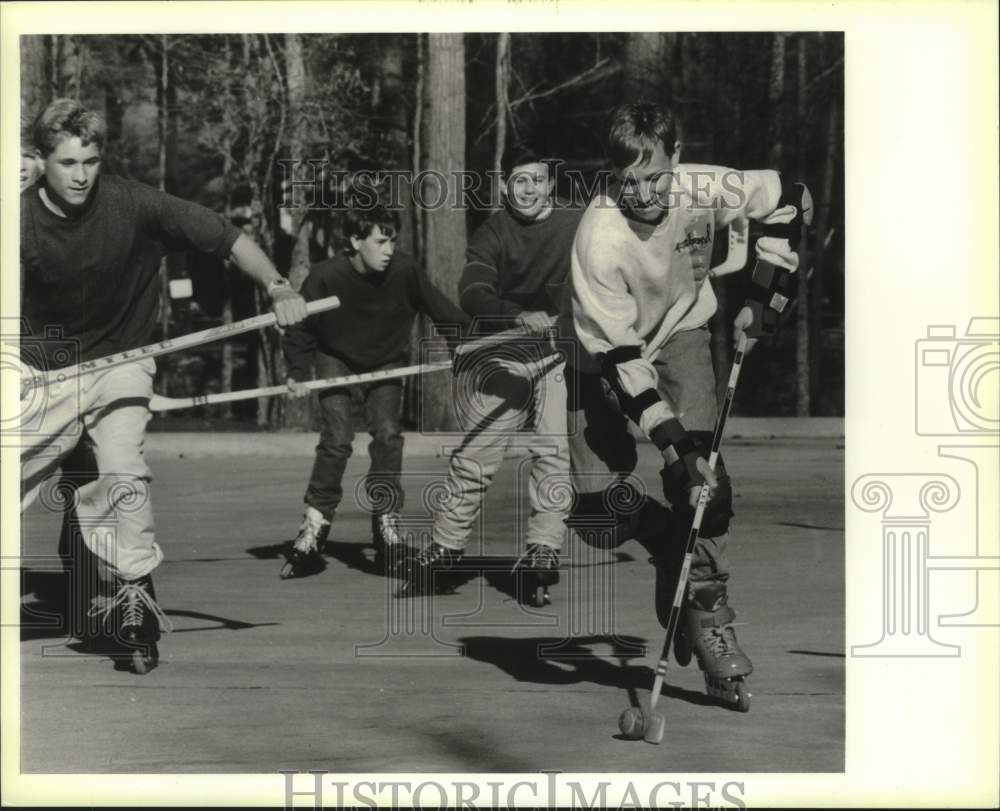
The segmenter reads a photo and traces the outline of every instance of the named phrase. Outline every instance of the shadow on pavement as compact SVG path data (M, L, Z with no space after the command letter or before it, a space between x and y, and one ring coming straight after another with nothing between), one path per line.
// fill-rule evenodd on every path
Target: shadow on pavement
M519 682L558 685L589 683L627 691L630 705L636 706L638 691L648 691L652 686L655 671L647 665L632 665L630 660L639 658L647 643L645 639L629 636L597 635L571 638L553 637L508 638L496 636L479 636L463 637L455 640L464 647L465 657L493 665ZM703 693L665 684L662 695L700 705L713 705L713 700ZM594 647L611 647L609 653L596 653Z

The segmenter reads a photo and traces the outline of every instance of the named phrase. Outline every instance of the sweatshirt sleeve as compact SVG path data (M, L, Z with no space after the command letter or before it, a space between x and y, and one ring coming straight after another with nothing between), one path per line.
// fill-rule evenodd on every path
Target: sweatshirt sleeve
M582 223L573 245L571 260L573 316L576 332L586 351L593 356L619 357L628 358L612 363L613 370L605 363L605 375L612 373L625 398L639 405L630 415L648 436L658 424L676 416L669 404L658 397L653 397L657 390L657 374L651 363L640 355L646 344L635 329L638 313L637 304L624 279L613 243L601 241L595 219L587 217ZM631 410L623 403L623 410L627 413Z
M714 212L716 226L721 228L740 218L762 220L772 213L778 205L781 194L781 181L778 172L771 170L738 170L721 166L685 164L677 167L676 180L698 208L708 208Z
M312 379L317 345L317 331L321 314L314 314L303 321L286 328L282 340L282 346L288 376L299 383ZM308 302L324 296L323 284L316 273L309 273L302 285L301 294Z
M717 166L699 165L684 165L677 169L678 182L694 201L697 207L707 207L714 211L716 228L721 228L740 218L747 218L768 224L782 220L782 212L779 208L782 196L782 178L775 170L739 170ZM794 272L798 265L798 255L785 240L763 235L756 241L755 250L757 257Z
M467 246L466 261L459 281L459 303L465 312L473 316L485 316L494 319L500 316L517 317L523 310L522 306L501 297L499 291L499 270L503 256L500 238L491 222L487 221L475 231Z
M229 259L232 247L241 231L219 214L203 206L137 183L131 183L132 198L139 211L140 220L151 233L162 240L168 251L191 249L210 254L222 259Z

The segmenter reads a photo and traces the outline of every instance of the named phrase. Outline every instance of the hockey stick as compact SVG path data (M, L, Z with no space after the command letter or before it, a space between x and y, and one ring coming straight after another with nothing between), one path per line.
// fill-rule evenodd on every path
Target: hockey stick
M276 324L275 313L265 313L236 322L221 325L190 334L83 362L79 364L23 378L21 382L22 395L33 388L55 382L61 382L145 358L158 356L195 347L218 340ZM339 298L333 296L307 303L307 312L311 315L340 307Z
M658 744L663 739L666 718L655 710L664 682L670 649L678 624L694 551L706 506L709 499L710 488L707 481L701 489L691 528L688 536L682 568L679 576L669 617L662 652L657 666L649 704L649 714L646 720L644 739L650 743ZM723 404L717 421L710 451L709 466L715 470L724 429L732 404L746 349L746 333L740 335Z
M504 331L488 335L465 343L458 346L455 352L456 358L496 345L518 338L526 338L538 334L529 332L521 325ZM550 325L555 325L556 316L550 318Z
M267 396L289 394L288 385L275 385L273 386L204 395L187 398L170 398L154 394L148 407L153 411L162 411L182 409L203 405L226 403ZM323 390L403 377L448 369L453 365L449 362L439 362L434 364L418 365L309 381L304 383L309 390Z

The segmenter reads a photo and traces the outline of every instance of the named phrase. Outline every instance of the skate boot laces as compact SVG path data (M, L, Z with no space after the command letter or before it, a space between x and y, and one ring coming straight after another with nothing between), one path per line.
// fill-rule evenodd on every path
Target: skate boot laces
M734 627L745 626L745 622L735 623L731 618L723 623L702 629L701 641L714 657L720 658L728 656L742 655L734 631ZM734 612L731 617L735 616Z
M300 527L299 532L293 544L293 548L297 551L304 553L308 553L318 551L321 541L321 537L325 528L330 525L328 521L314 519L314 517L307 513Z
M511 572L515 572L525 564L523 568L534 569L553 569L558 568L558 552L551 546L536 543L529 545L524 553L514 563Z
M172 624L164 612L145 588L137 582L133 581L121 583L114 597L100 596L88 612L90 616L101 616L102 620L106 620L108 616L118 605L123 605L122 613L123 624L137 626L142 624L144 610L148 611L156 617L161 630L168 632L173 630Z
M432 566L440 563L446 566L450 566L456 562L461 558L462 553L443 546L433 541L430 545L419 551L415 557L416 563L422 567Z
M400 527L401 522L401 518L399 514L395 512L388 512L377 515L378 526L382 541L387 545L396 545L402 543L402 535Z

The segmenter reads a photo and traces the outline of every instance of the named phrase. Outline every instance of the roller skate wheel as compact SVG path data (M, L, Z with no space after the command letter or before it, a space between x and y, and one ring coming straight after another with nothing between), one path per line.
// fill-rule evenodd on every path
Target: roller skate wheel
M155 644L138 647L132 650L131 655L131 669L134 674L140 675L144 675L156 667L158 660L158 652Z
M741 680L735 683L735 700L736 709L740 712L749 712L751 700L752 695L747 684Z
M535 590L535 594L534 605L537 607L544 607L552 602L546 586L538 586Z
M286 580L292 578L294 574L294 567L291 561L284 563L279 573L280 580Z

